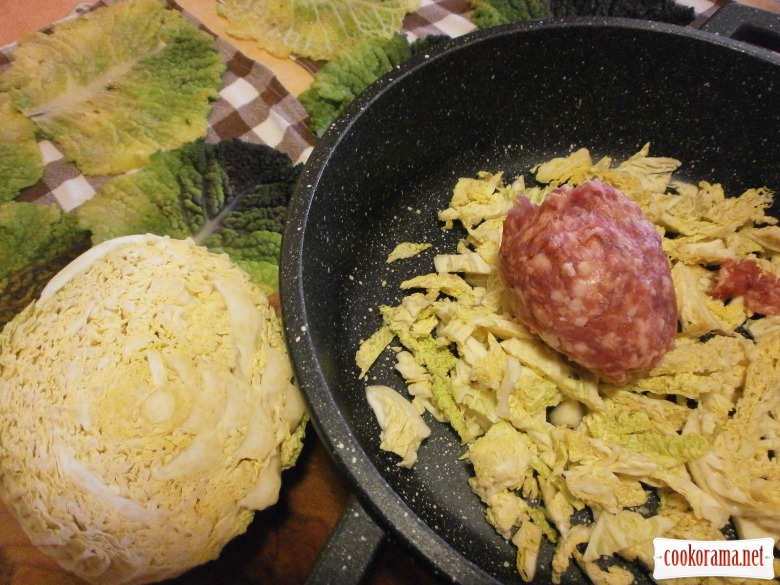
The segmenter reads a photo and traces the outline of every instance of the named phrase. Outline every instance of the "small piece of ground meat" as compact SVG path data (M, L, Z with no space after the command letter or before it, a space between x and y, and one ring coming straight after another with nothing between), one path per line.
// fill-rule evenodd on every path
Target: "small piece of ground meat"
M745 259L739 261L729 260L723 263L719 271L717 282L710 292L713 297L725 300L739 296L743 297L746 307L754 312L767 316L780 314L780 276L762 268L756 260L750 259Z
M575 188L564 186L549 194L541 205L535 205L522 196L504 221L502 242L499 255L501 272L515 317L543 339L547 344L606 380L621 385L656 366L664 354L673 348L677 330L677 307L670 267L661 245L661 238L652 223L644 218L638 205L610 185L593 180Z

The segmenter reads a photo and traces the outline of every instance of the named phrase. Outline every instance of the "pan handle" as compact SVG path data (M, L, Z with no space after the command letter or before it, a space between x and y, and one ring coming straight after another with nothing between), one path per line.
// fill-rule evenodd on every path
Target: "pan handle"
M702 24L701 30L721 35L774 51L780 52L780 14L734 2L729 2L719 9L712 17Z
M319 555L312 571L306 581L306 585L358 585L367 576L374 561L385 540L386 535L383 529L376 524L354 495L352 495L324 549Z

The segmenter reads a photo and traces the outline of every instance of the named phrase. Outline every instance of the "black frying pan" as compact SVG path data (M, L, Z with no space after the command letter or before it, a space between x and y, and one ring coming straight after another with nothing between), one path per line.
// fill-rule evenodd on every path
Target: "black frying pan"
M397 457L379 450L379 428L366 399L353 357L360 342L379 326L378 304L396 304L402 296L398 284L407 277L433 269L430 254L387 267L386 256L399 241L432 242L434 252L453 251L460 234L442 231L435 212L446 206L457 178L482 170L526 173L532 165L586 146L594 156L628 157L650 141L652 154L674 157L685 163L678 177L721 182L729 192L764 185L780 192L780 55L727 37L778 44L780 29L767 13L732 5L709 24L728 32L723 36L677 26L620 19L585 19L540 21L484 30L445 43L388 75L365 91L327 132L308 161L290 207L282 254L281 302L290 351L319 436L357 495L313 575L312 582L357 582L386 533L409 547L437 574L461 583L521 583L514 567L515 550L487 525L482 506L467 484L469 466L458 458L465 452L450 427L431 421L432 436L424 442L413 470L397 468ZM388 358L373 367L370 381L404 389ZM574 567L565 576L567 583L580 583L584 578ZM548 582L549 574L541 569L536 582Z

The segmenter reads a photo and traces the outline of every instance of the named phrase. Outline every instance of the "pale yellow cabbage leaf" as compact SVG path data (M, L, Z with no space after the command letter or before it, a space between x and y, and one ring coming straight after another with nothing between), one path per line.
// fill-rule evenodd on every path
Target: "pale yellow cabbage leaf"
M386 262L391 263L396 261L413 257L423 252L427 249L431 247L430 243L402 242L395 247L388 256Z
M227 20L227 33L237 38L255 40L260 47L279 57L287 57L291 55L319 60L332 60L340 53L364 41L375 38L387 39L400 30L404 16L418 9L421 0L224 0L217 4L217 12Z
M35 33L26 37L13 49L11 66L0 75L0 91L8 91L16 108L36 123L41 134L59 144L68 160L73 161L85 175L117 174L145 165L150 155L161 149L173 149L205 135L212 101L217 100L225 64L218 52L214 37L201 30L181 13L156 0L127 0L97 9L75 19L56 25L51 34Z

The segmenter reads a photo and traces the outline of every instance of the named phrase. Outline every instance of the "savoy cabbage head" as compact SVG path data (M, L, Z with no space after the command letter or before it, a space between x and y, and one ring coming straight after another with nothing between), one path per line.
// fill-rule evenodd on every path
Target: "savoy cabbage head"
M38 299L14 318L0 334L0 494L32 540L67 569L90 582L103 585L151 583L175 576L194 566L215 558L228 541L245 531L255 512L277 502L282 470L294 464L301 447L306 416L275 310L250 278L223 255L211 253L190 241L147 235L134 235L107 241L88 250L53 277Z

